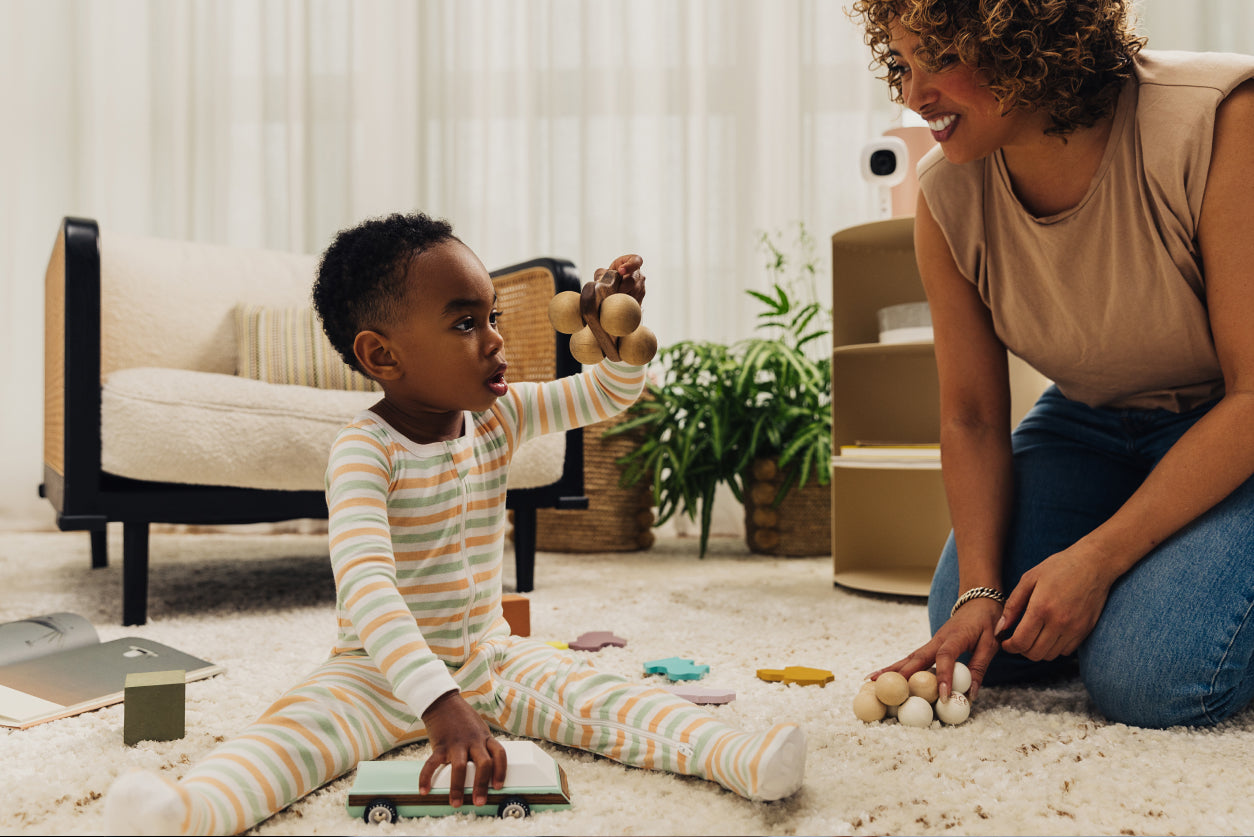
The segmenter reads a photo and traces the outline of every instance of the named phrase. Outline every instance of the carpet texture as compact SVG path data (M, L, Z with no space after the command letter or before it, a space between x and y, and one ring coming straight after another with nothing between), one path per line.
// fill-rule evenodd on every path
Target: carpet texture
M750 730L788 719L803 724L809 738L807 776L803 791L785 802L749 803L707 782L632 769L563 748L544 745L568 770L576 808L512 824L461 816L370 827L343 812L350 779L339 779L253 830L257 834L1246 834L1254 832L1254 794L1250 794L1254 712L1210 730L1142 730L1105 722L1095 715L1079 684L983 690L966 725L919 730L892 723L863 724L852 716L851 701L864 674L924 641L927 627L922 602L862 594L832 587L829 560L752 557L736 539L717 539L705 560L697 560L694 539L664 538L649 552L605 555L539 554L531 610L532 633L539 638L569 641L590 630L612 630L628 644L594 654L598 667L643 680L643 661L681 655L711 666L703 685L733 689L738 699L711 711ZM108 568L91 572L86 534L2 532L0 538L0 622L66 609L92 619L104 640L137 634L225 665L227 674L188 685L185 739L124 747L121 705L22 731L0 731L0 832L7 834L100 834L103 828L103 794L116 776L134 766L179 776L225 737L238 731L324 656L333 637L333 590L323 536L312 534L154 534L149 625L126 629L120 625L120 557ZM823 688L760 682L755 670L789 665L830 668L836 680ZM424 745L396 753L401 758L424 759ZM120 555L120 532L111 532L113 555Z

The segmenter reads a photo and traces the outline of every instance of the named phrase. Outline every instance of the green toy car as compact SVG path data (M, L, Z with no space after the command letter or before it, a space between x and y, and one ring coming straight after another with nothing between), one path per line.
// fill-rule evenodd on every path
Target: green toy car
M524 818L534 811L564 810L572 808L566 774L553 758L531 741L501 741L507 756L507 769L504 787L500 791L489 787L487 805L479 806L471 804L474 764L467 765L465 803L458 809L449 804L449 780L451 769L447 764L439 767L434 775L430 794L418 794L419 778L424 762L409 760L361 761L358 766L346 805L349 816L361 817L368 823L395 822L399 817L442 816L458 813L468 813L481 816L492 815L504 818Z

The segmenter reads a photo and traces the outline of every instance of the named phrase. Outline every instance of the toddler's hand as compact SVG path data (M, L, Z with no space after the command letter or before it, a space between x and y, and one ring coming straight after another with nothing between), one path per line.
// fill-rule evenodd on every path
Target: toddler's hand
M495 790L504 787L507 764L506 751L495 738L487 724L457 692L450 692L433 702L422 718L434 751L423 766L419 779L419 793L424 795L430 792L434 772L443 764L450 764L450 805L456 809L463 804L467 764L473 762L475 769L472 797L473 805L486 805L489 780Z
M637 302L643 302L645 277L640 271L644 262L641 256L633 254L619 256L610 264L609 269L613 270L621 276L621 282L617 288L618 292L626 293L636 299ZM605 270L599 268L594 275L595 280L600 280Z

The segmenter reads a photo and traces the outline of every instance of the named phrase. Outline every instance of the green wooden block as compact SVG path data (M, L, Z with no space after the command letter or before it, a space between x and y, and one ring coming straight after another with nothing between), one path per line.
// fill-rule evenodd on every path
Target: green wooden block
M186 672L181 670L127 674L124 691L124 743L129 746L143 740L162 741L181 739L185 734L185 708Z

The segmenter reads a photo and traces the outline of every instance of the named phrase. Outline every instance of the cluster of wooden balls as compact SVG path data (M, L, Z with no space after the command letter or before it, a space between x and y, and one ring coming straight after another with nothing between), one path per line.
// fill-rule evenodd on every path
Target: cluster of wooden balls
M938 682L934 671L918 671L908 679L897 672L885 672L873 681L865 681L853 702L854 713L861 720L868 723L879 721L887 717L894 717L903 725L923 728L929 726L936 717L944 724L956 725L963 723L970 716L971 704L965 693L970 689L971 677L969 669L960 662L955 664L951 694L945 701L939 699Z
M610 337L616 339L618 352L623 362L639 366L647 364L656 354L658 340L651 330L641 325L642 314L639 302L629 294L619 292L607 295L600 303L598 314L601 327ZM554 296L550 303L549 312L550 321L557 331L571 335L570 348L572 356L582 364L589 365L599 363L605 356L591 327L585 323L581 311L581 294L576 291L564 291Z

